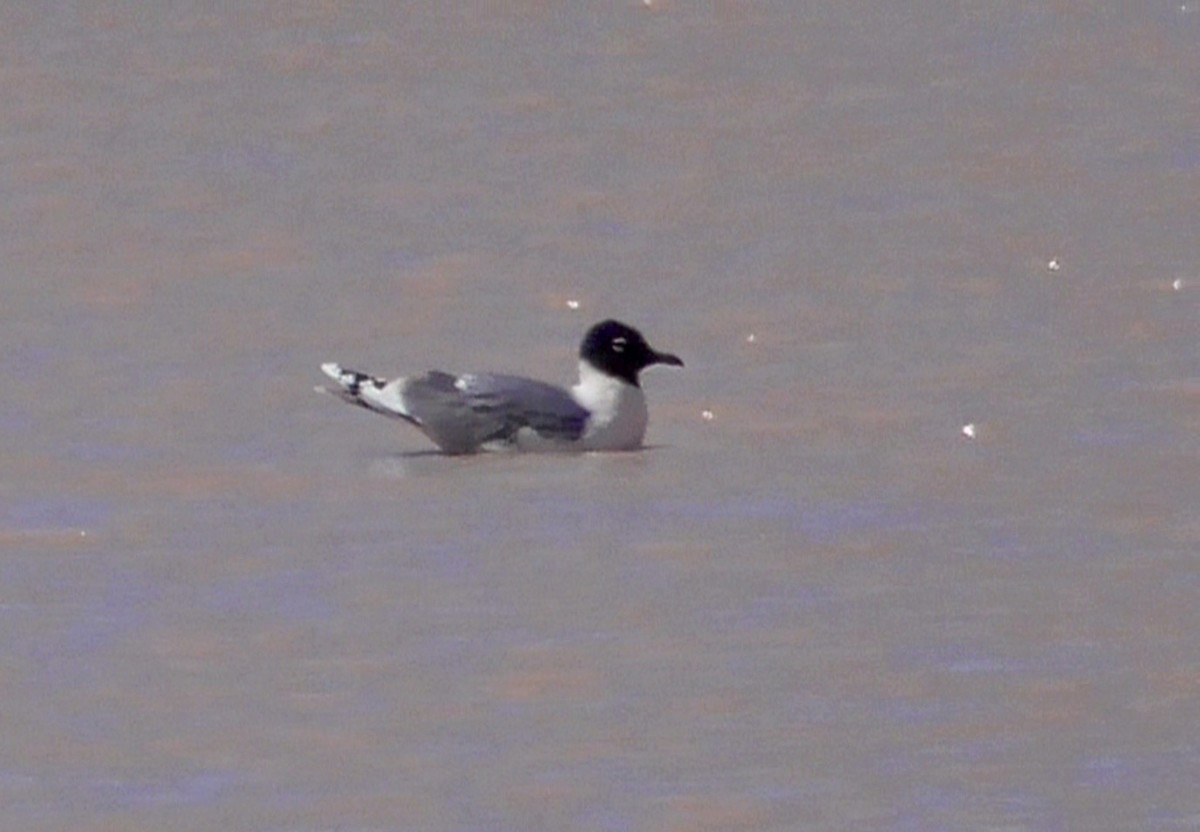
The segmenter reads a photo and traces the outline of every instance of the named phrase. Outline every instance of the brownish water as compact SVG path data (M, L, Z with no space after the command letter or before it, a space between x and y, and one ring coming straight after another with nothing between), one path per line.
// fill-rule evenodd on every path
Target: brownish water
M921 2L901 5L752 3L434 4L162 4L9 3L0 8L0 245L5 448L0 466L0 828L18 830L632 830L1200 830L1200 107L1200 7L1170 3ZM310 393L325 359L384 371L499 369L570 381L578 335L609 314L628 319L689 368L648 373L652 449L610 456L442 458L416 433Z

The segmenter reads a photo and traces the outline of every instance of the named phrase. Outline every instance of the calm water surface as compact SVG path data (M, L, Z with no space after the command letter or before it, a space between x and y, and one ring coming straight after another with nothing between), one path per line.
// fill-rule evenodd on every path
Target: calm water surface
M1176 3L1048 3L744 4L644 3L361 8L331 4L7 4L0 13L0 273L4 390L0 421L0 825L7 829L220 830L1200 830L1200 246L1200 10ZM610 314L630 320L689 367L646 374L653 446L641 453L570 457L441 458L419 434L311 394L326 359L380 371L501 369L569 382L579 334Z

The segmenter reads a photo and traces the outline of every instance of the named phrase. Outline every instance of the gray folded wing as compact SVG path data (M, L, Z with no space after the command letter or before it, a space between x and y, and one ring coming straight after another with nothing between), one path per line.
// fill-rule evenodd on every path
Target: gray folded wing
M434 371L418 377L408 379L403 392L404 403L410 416L442 449L452 453L470 452L487 443L513 441L520 429L529 428L545 439L570 441L579 439L585 430L588 413L564 390L556 386L523 377L499 374L469 374L460 376Z

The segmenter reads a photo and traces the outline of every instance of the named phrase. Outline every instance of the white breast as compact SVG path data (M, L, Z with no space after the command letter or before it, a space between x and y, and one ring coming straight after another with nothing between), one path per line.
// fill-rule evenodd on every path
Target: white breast
M641 389L597 370L585 361L580 361L580 382L571 389L572 397L591 414L580 444L588 450L620 450L640 447L648 424L648 412L646 402Z

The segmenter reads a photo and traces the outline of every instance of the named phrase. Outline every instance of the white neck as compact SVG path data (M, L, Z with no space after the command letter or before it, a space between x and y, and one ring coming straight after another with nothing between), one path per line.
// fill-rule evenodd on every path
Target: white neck
M572 397L591 413L582 442L589 450L633 449L641 445L648 422L647 406L641 389L600 371L586 361L579 361L580 380L571 390Z

